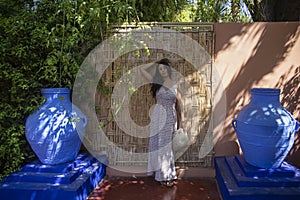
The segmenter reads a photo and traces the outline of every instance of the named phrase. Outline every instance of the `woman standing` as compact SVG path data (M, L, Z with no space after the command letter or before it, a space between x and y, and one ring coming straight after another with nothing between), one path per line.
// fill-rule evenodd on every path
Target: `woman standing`
M165 58L158 61L154 64L148 64L141 68L141 74L152 83L151 91L154 98L156 98L156 104L151 114L150 130L148 162L148 175L155 174L155 180L161 183L162 186L171 187L174 185L173 180L177 178L176 174L174 156L172 149L172 134L177 128L177 123L176 102L177 104L181 127L183 124L184 120L181 97L177 83L171 79L171 74L172 70L170 61ZM153 76L146 70L155 65L155 74Z

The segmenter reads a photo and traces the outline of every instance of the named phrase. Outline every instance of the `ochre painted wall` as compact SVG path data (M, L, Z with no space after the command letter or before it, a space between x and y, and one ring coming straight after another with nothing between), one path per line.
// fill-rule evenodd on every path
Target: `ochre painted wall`
M288 23L220 23L214 24L215 32L215 46L214 69L213 81L214 87L214 111L213 115L214 123L214 138L216 155L230 155L241 152L239 148L235 133L231 125L232 119L236 117L238 113L249 101L250 93L250 88L257 87L281 88L281 102L284 107L291 112L296 119L300 121L300 22L290 22ZM296 137L294 148L291 151L288 160L300 167L300 138ZM299 135L300 131L296 134Z

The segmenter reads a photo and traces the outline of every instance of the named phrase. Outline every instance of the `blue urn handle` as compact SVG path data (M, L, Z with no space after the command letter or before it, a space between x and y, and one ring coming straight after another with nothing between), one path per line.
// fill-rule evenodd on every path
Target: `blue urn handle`
M299 125L300 125L298 121L296 121L295 127L295 131L296 133L299 129Z
M237 131L237 119L235 119L237 118L233 119L231 124L235 131Z
M82 117L83 125L83 127L86 127L88 122L88 120L86 116L84 114Z

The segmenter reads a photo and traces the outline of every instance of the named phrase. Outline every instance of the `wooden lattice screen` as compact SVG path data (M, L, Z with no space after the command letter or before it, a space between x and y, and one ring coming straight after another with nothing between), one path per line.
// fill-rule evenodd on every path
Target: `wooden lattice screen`
M185 106L192 106L194 113L185 113L193 118L192 123L197 123L197 130L192 130L190 134L190 138L193 143L185 153L176 161L177 165L207 167L212 166L212 161L213 151L203 158L199 158L199 154L200 148L203 143L204 137L207 133L211 116L212 104L212 98L211 94L212 88L212 60L202 68L200 72L195 70L193 66L183 58L171 52L158 49L149 49L151 55L147 55L142 49L137 57L136 52L131 52L118 58L106 70L99 83L100 88L95 97L98 120L104 125L103 128L108 139L114 143L114 145L105 145L95 142L94 151L105 151L110 152L109 157L109 161L110 165L122 166L135 165L145 165L147 161L147 157L141 158L135 158L130 155L130 152L148 152L148 138L137 138L124 133L117 125L113 118L111 108L111 93L119 77L132 68L136 66L155 61L164 57L170 58L174 68L184 76L189 82L191 86L185 93L186 100L184 102ZM213 26L208 24L190 23L158 23L151 26L158 26L164 28L179 30L182 33L187 35L197 42L213 57L214 36ZM130 102L130 114L133 121L140 126L144 126L150 123L149 111L151 107L155 102L150 93L150 83L138 88L131 97ZM116 146L126 150L127 154L114 154ZM127 28L121 27L116 27L116 30L123 30ZM97 140L96 136L93 140ZM132 26L129 28L136 28Z

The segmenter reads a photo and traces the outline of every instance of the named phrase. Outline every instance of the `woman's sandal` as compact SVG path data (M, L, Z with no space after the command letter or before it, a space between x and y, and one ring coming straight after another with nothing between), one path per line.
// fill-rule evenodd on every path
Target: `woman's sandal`
M174 182L172 181L167 181L166 184L167 182L167 187L173 187L174 186Z
M166 181L161 181L159 182L161 186L166 186Z
M161 181L160 183L162 186L170 188L174 186L174 182L172 181Z

